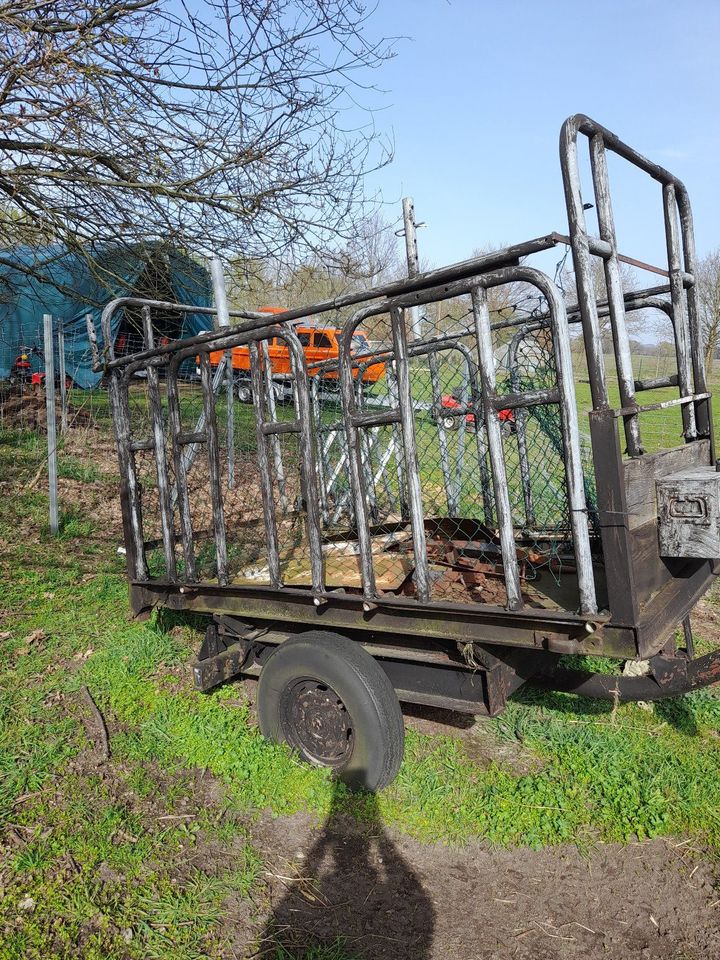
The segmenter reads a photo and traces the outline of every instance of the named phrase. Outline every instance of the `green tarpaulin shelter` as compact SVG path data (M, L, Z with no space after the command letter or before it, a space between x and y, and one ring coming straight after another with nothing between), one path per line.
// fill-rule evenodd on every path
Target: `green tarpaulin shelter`
M40 248L18 248L1 253L0 274L0 379L8 377L20 349L43 348L43 314L52 314L55 334L62 327L65 342L66 372L79 388L95 387L101 377L92 371L86 314L92 315L101 349L104 345L100 325L102 308L115 297L133 296L207 307L211 301L210 278L205 268L184 254L153 242L142 246L124 247L109 244L96 252L92 260L56 245ZM156 338L176 339L193 335L211 327L211 318L200 314L168 312L152 314ZM140 311L128 308L115 314L112 330L116 353L123 354L142 347ZM31 354L33 368L40 370L43 364L42 356Z

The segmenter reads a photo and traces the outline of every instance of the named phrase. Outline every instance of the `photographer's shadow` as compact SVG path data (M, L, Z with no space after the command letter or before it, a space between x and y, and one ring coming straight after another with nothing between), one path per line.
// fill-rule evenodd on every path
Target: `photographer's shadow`
M385 831L379 815L377 797L373 794L363 796L361 820L357 820L342 812L341 791L336 789L328 818L319 837L295 871L298 876L283 876L284 892L274 905L255 956L299 960L309 954L319 958L325 954L339 960L362 958L403 960L430 960L435 914L432 902L416 875Z

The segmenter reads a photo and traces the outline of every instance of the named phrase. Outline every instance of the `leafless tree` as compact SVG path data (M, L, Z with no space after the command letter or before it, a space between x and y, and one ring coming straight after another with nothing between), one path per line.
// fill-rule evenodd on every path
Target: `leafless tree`
M168 241L189 250L264 258L327 247L331 238L352 239L357 221L363 217L363 174L388 159L388 148L377 138L371 110L363 114L358 106L372 98L368 74L391 55L391 43L368 38L368 15L358 0L200 0L191 6L186 0L0 0L0 264L19 266L12 248L53 241L91 258L99 244ZM21 268L37 274L43 267L29 260Z
M275 261L247 261L239 258L231 267L230 282L233 302L254 310L261 303L274 303L289 307L295 307L340 296L352 291L364 290L404 275L404 266L398 240L391 225L379 213L375 212L356 223L354 233L347 243L315 252L304 260L290 265Z
M698 260L696 267L696 281L698 285L698 302L704 342L704 361L707 372L711 375L713 362L717 352L720 335L720 247Z

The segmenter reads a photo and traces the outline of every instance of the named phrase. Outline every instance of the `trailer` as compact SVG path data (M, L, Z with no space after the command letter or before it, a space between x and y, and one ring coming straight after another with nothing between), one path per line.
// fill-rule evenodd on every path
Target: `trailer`
M106 305L102 319L106 350L96 363L107 374L120 468L122 512L132 612L143 617L158 607L207 615L207 630L192 671L200 692L240 676L258 677L258 717L262 732L357 787L379 790L396 775L403 755L402 701L495 717L515 690L528 681L596 697L648 700L680 694L720 680L720 652L695 658L689 615L719 570L720 493L697 301L692 213L684 184L584 115L564 123L559 142L569 233L554 233L376 288L276 314L231 311L233 326L165 345L156 343L152 317L164 310L202 312L199 307L123 298ZM606 154L613 153L657 182L664 217L667 264L647 265L617 250ZM640 310L661 317L675 346L675 370L649 381L634 377L627 321ZM340 385L329 401L295 331L299 320L326 316L340 331L338 356L323 363ZM253 405L227 414L217 357L248 351ZM116 312L139 306L144 319L145 349L131 356L114 356L110 333ZM570 246L578 299L568 303L560 287L531 263L533 255ZM567 655L593 655L643 663L642 676L613 676L566 669ZM284 344L293 385L291 404L276 405L268 345ZM578 158L581 146L589 151L595 224L588 226ZM621 262L656 275L654 287L622 289ZM200 383L184 383L181 371L198 358ZM361 328L375 347L359 353L353 338ZM382 384L368 382L364 371L383 364ZM599 264L606 291L595 290ZM613 341L608 355L602 347L606 330Z

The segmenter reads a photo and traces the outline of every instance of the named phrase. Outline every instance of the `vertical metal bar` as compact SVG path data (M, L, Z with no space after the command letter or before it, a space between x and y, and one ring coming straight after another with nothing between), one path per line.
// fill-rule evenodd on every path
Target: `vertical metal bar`
M379 516L377 504L377 495L374 480L372 457L377 441L377 431L373 432L373 428L367 428L360 431L360 441L361 463L364 475L366 495L370 508L370 515L373 523L377 522ZM364 371L361 365L355 372L355 384L356 406L357 411L362 410L364 405L364 385L362 377Z
M149 363L146 368L148 390L152 422L161 529L167 574L171 582L176 580L176 568L174 538L174 529L167 464L165 441L164 419L159 386L159 375L157 366ZM142 308L143 325L146 348L151 350L154 345L151 311L147 306Z
M391 311L392 335L396 365L399 406L407 484L415 566L415 589L418 600L423 603L430 601L430 583L424 522L424 517L415 432L414 415L410 383L407 341L402 311L394 307Z
M307 525L307 535L310 554L312 590L316 606L320 601L320 596L325 590L324 582L322 548L321 520L316 472L316 461L315 436L312 422L309 389L303 348L295 334L288 332L284 338L288 345L294 376L294 393L299 433L302 491Z
M339 373L343 419L346 436L350 483L353 495L356 530L357 534L363 595L366 602L372 601L376 595L376 586L369 529L369 518L365 486L363 473L359 431L354 421L356 412L355 403L355 389L350 339L345 335L340 343L339 358ZM347 322L353 324L354 318Z
M288 503L286 491L286 483L280 438L278 435L271 435L269 439L272 450L279 495L280 506L283 514L288 514ZM265 372L264 381L266 399L270 420L274 422L277 420L275 395L272 380L272 371L268 340L263 340L261 344L263 364Z
M498 520L507 598L507 607L511 610L519 610L523 605L505 466L499 415L493 404L495 393L495 370L487 292L483 287L472 287L472 298L485 417Z
M100 366L100 356L97 341L97 337L91 312L85 315L86 325L91 354L91 357L93 369Z
M123 533L125 541L126 563L129 579L147 580L148 574L145 562L145 551L142 532L142 517L135 464L135 458L130 446L130 410L127 397L127 385L120 370L113 370L110 374L109 387L108 391L120 473L120 502L122 509Z
M560 140L561 165L579 307L582 323L593 407L597 409L607 408L609 404L602 344L593 278L591 257L583 205L576 141L577 130L573 118L563 125Z
M419 259L413 198L405 197L402 202L407 264L407 273L410 278L416 276L419 272ZM411 333L413 340L419 340L421 336L421 320L418 306L409 307Z
M684 286L677 218L677 208L675 188L673 184L665 184L663 188L663 201L672 315L678 365L678 374L679 396L686 396L693 392L690 385L694 382L690 342L690 333ZM683 416L685 439L693 439L697 434L695 422L695 405L683 405Z
M65 349L64 325L61 317L58 321L57 339L58 345L58 367L61 405L61 432L64 436L68 426L67 415L67 395L66 372Z
M399 425L394 423L392 427L392 443L395 460L398 488L399 512L402 520L407 520L409 516L408 498L403 460L401 452L400 430ZM386 364L386 375L390 405L393 409L398 406L398 390L395 361L390 359Z
M53 323L51 314L43 314L44 332L45 378L47 433L49 498L49 521L51 534L57 535L59 531L57 474L57 447L53 343Z
M607 162L602 134L596 133L590 138L591 162L600 236L610 247L609 256L603 258L607 297L618 377L618 383L622 407L632 406L635 401L634 380L631 351L625 316L624 297L618 259L613 213L610 195ZM624 417L624 422L628 453L632 457L640 456L643 452L640 440L639 415L635 413Z
M226 412L227 426L226 446L227 452L228 484L229 489L234 489L235 485L235 425L234 414L235 392L234 373L232 361L232 351L228 350L226 354L226 368L227 402Z
M695 393L707 393L706 374L704 366L704 340L697 299L698 293L696 274L696 255L692 211L687 191L682 183L676 182L675 187L676 200L680 219L681 233L684 251L684 263L686 272L694 278L694 282L687 289L688 326L690 336ZM714 428L712 416L711 399L695 403L696 427L699 433L710 438L711 444L711 455L714 460Z
M515 411L516 437L526 517L526 523L529 530L533 527L535 520L526 432L527 426L527 411L521 407ZM523 328L514 335L508 350L508 363L510 370L510 382L512 391L519 393L521 388L521 382L518 367L517 359L519 344L527 335L527 331Z
M428 354L428 363L430 375L432 396L432 408L434 412L437 426L441 469L443 476L447 502L448 515L454 517L458 515L458 504L455 498L450 470L448 436L443 422L442 411L442 393L438 365L437 353L431 350ZM461 419L464 424L465 418L464 414Z
M225 351L225 367L227 398L226 438L228 479L228 488L233 489L235 485L235 444L234 435L235 431L234 414L234 372L232 362L232 349ZM230 321L223 264L221 260L215 257L210 260L210 270L213 287L216 312L217 326L220 330L230 326Z
M547 299L552 325L554 353L560 399L560 411L566 484L575 557L581 614L593 614L597 612L597 605L589 535L577 407L575 396L571 347L565 305L556 287L544 278L545 282L542 289Z
M210 490L213 514L218 580L221 585L227 585L229 576L224 512L221 489L221 472L217 428L214 406L215 395L213 390L212 375L209 354L205 351L200 354L201 379L206 427L205 426Z
M282 587L272 478L267 448L267 438L263 430L265 422L265 408L266 398L259 350L256 342L250 342L249 347L251 363L251 376L253 392L253 401L255 412L257 452L267 549L268 566L271 586L275 589Z
M109 395L112 418L115 431L121 482L121 498L123 507L126 547L128 554L128 570L135 579L143 581L149 579L145 557L140 490L137 474L135 456L131 448L131 424L127 385L120 370L110 373Z
M214 372L212 379L212 391L213 397L217 395L225 377L227 358L224 353ZM184 450L182 455L183 461L183 469L185 474L189 473L195 460L200 448L200 444L190 444ZM206 417L205 406L200 415L194 428L194 432L199 433L204 433L206 429ZM172 499L174 504L177 495L176 491L173 489Z
M459 512L462 499L462 481L465 473L464 464L464 460L468 422L467 414L464 414L460 419L458 428L455 455L452 466L453 497L458 506ZM468 392L468 385L466 381L463 385L460 391L461 403L467 408L469 399Z
M171 505L177 502L181 538L185 566L184 579L192 582L198 579L194 551L191 510L187 482L188 466L186 456L187 451L179 441L182 430L182 421L177 380L180 365L174 361L169 364L166 379L166 385L170 433L175 471L175 485L172 492ZM195 444L196 449L200 444Z
M322 442L324 432L319 397L319 377L316 375L310 379L310 398L314 425L320 448L319 455L316 461L316 465L322 523L327 524L329 517L328 491L326 482L325 467L326 457L333 440Z
M694 657L694 641L691 624L690 613L684 619L682 623L686 650L688 657L691 661Z

